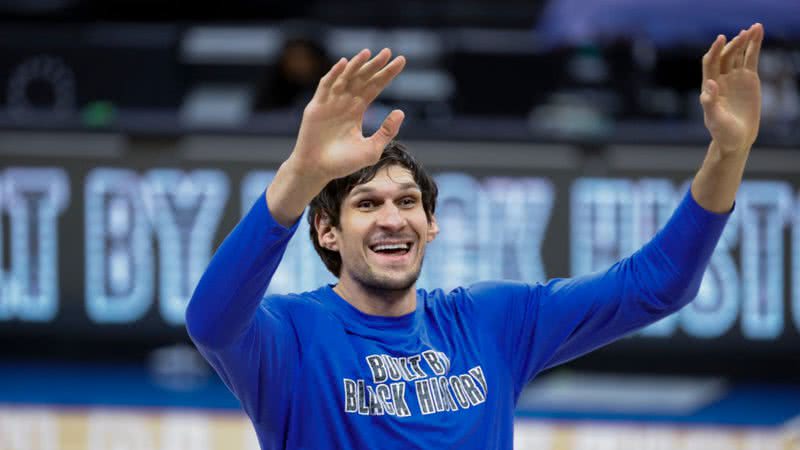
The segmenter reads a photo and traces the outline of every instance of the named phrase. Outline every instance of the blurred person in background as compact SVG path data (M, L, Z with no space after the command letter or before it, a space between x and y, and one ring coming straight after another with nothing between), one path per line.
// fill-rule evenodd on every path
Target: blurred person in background
M330 66L330 61L324 46L314 38L306 36L289 38L284 44L276 66L270 70L265 72L264 77L259 83L257 96L254 106L255 111L263 111L277 109L294 109L301 110L303 106L309 102L313 95L318 81L325 73Z
M366 108L404 68L405 60L384 49L371 59L368 49L336 63L321 80L304 113L295 147L259 200L219 247L187 307L186 325L193 341L241 402L264 449L294 448L423 448L512 449L514 409L522 388L542 370L558 365L615 340L681 309L695 297L712 253L730 215L749 152L758 132L761 100L757 65L764 30L758 23L728 42L719 35L704 57L701 102L712 143L690 189L663 229L638 251L602 272L539 284L502 281L481 282L451 291L415 289L426 247L440 232L435 216L437 188L431 177L395 139L404 118L403 111L393 110L376 133L366 138L361 129ZM304 211L310 205L311 240L327 267L338 279L338 283L300 294L263 296Z

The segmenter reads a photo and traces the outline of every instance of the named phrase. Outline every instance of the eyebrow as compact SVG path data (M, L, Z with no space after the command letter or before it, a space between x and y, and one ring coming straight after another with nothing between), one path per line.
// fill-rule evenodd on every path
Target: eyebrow
M361 185L356 187L351 191L350 196L353 196L364 193L368 193L376 191L376 189L369 186ZM400 190L414 190L421 191L418 185L414 182L406 182L404 183L399 183Z

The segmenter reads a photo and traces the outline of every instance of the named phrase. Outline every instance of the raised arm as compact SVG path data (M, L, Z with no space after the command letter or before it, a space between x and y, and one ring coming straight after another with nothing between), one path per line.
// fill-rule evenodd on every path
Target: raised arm
M700 99L704 112L704 122L711 134L712 140L702 166L693 181L691 191L694 198L704 208L713 212L727 212L732 208L736 193L741 182L747 158L758 133L761 107L760 79L757 72L759 55L764 33L763 25L756 23L726 44L725 36L719 35L703 58L703 81Z
M371 59L369 50L363 50L348 61L344 58L338 61L320 81L317 91L305 110L294 150L288 159L281 166L262 200L254 206L225 240L215 254L201 279L187 308L186 322L190 334L197 344L210 348L220 348L229 344L250 328L263 295L278 265L301 214L313 197L332 179L346 175L377 161L384 147L397 133L404 116L400 110L392 111L376 133L366 139L362 133L362 120L367 107L404 67L405 59L401 56L391 61L391 51L384 49ZM286 323L280 317L275 323Z
M401 56L390 62L391 52L384 50L370 60L370 53L365 49L348 62L343 57L322 79L313 99L305 110L296 145L290 157L279 169L264 198L260 198L224 241L211 260L188 305L186 313L187 330L198 348L237 397L252 420L267 425L277 432L284 429L293 388L293 375L299 363L300 349L286 298L274 298L262 304L262 297L283 255L304 208L329 180L355 171L376 161L385 145L395 136L403 119L402 111L392 111L377 133L369 138L363 138L361 125L367 106L402 69L405 61Z
M541 326L539 333L551 333L552 342L560 342L541 367L547 367L566 361L655 321L678 310L695 298L714 249L732 209L750 149L758 133L760 114L760 82L757 72L758 58L763 36L763 26L755 24L726 44L724 36L718 36L703 59L703 85L700 100L704 110L704 120L712 138L706 157L693 181L690 194L685 197L668 222L643 248L605 271L569 280L555 280L533 293L538 296L537 311L545 322L560 324L554 327Z
M511 366L516 393L539 371L562 363L600 347L677 311L695 298L715 247L730 214L749 151L758 133L760 106L760 89L757 72L758 54L763 37L763 28L757 23L726 44L723 36L717 38L703 60L703 91L700 98L705 114L705 123L713 138L702 166L692 183L691 192L686 195L666 225L641 249L606 270L567 279L554 279L545 284L530 285L519 283L485 283L470 288L476 315L490 321L488 330L505 330L496 334Z

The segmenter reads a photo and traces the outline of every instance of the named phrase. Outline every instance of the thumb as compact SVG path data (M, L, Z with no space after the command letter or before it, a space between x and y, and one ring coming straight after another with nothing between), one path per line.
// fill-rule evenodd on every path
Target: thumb
M368 139L373 143L373 145L382 151L385 147L398 133L401 125L404 119L404 113L400 110L393 110L385 119L378 130Z
M719 87L714 80L709 79L703 84L702 91L700 97L700 102L706 114L712 114L718 100Z

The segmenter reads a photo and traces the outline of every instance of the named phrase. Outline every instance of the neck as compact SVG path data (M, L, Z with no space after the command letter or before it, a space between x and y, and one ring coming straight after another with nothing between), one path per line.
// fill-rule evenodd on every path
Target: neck
M406 289L393 290L389 289L375 289L358 282L343 274L338 284L333 288L336 293L358 310L366 314L378 316L396 317L408 314L416 310L417 303L415 284Z

